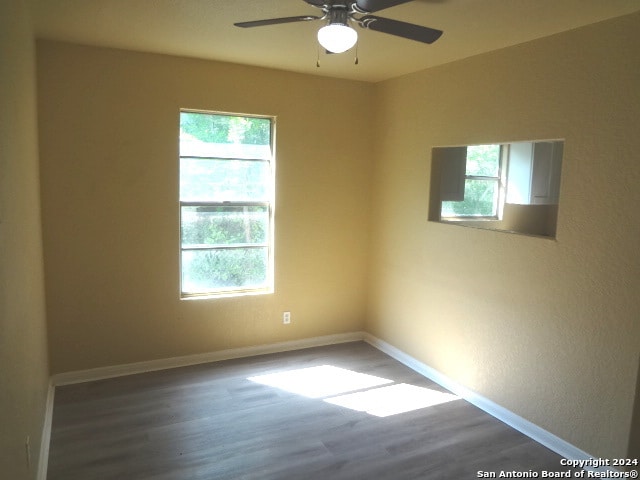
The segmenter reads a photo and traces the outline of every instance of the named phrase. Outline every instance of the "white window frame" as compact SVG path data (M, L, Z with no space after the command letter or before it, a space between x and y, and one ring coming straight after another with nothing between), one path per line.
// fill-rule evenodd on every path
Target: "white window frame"
M195 113L208 115L268 119L270 123L270 158L266 159L240 158L221 156L210 157L206 156L182 155L179 147L179 168L182 158L189 158L257 162L267 162L269 166L268 171L270 172L269 185L265 186L269 193L267 201L229 201L223 200L201 201L182 201L179 194L179 257L180 279L180 299L193 299L212 298L251 295L270 294L274 292L274 219L275 197L275 146L276 118L272 116L186 109L180 109L180 113ZM185 292L183 284L183 269L182 260L183 252L197 250L220 250L234 248L267 248L267 263L266 280L264 285L255 287L222 287L203 292ZM268 213L268 223L267 242L247 244L243 243L205 246L197 245L183 246L182 237L182 217L183 207L267 207Z
M492 215L456 214L441 215L441 219L449 221L494 221L502 219L506 194L506 165L508 164L509 144L485 144L488 145L495 145L499 146L499 152L498 171L497 176L488 176L470 175L466 174L466 160L460 171L461 178L459 182L460 188L461 201L464 197L466 185L466 180L473 180L480 181L495 182L497 186L498 197L496 203L496 213ZM465 147L465 151L470 147L476 146L474 145Z

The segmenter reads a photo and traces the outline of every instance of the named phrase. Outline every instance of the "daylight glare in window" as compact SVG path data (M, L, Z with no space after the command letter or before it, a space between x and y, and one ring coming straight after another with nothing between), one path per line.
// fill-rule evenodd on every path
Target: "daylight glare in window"
M180 115L180 241L181 291L183 297L194 296L271 292L273 287L273 193L274 189L273 166L273 118L182 111Z

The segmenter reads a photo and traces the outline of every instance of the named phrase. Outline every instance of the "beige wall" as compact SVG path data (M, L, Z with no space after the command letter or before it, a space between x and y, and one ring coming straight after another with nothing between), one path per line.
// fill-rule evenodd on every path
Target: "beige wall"
M210 62L41 41L38 52L43 219L51 361L53 373L366 329L470 388L592 454L607 457L626 455L637 379L640 338L638 286L640 263L637 247L640 231L636 209L640 201L638 68L640 15L636 14L373 85ZM274 295L200 301L178 300L177 120L180 107L278 115L276 290ZM435 146L564 137L563 179L556 241L427 222L430 151ZM281 311L292 311L293 324L281 325Z
M373 193L374 203L370 313L367 330L475 391L592 454L610 458L627 454L640 344L640 271L638 206L640 202L640 96L637 89L640 84L640 13L379 83L376 90L378 154ZM435 146L550 138L566 139L556 241L428 222L430 151Z
M39 197L35 70L35 50L26 2L20 1L0 2L0 343L0 477L15 480L36 478L48 383L44 290ZM32 465L28 468L25 447L26 437L30 437Z
M44 238L52 372L62 372L362 330L364 322L370 191L372 85L235 65L42 41L38 51L39 97ZM178 186L178 117L180 108L272 115L277 115L276 294L251 297L179 301ZM283 326L281 318L284 310L292 311L292 325Z

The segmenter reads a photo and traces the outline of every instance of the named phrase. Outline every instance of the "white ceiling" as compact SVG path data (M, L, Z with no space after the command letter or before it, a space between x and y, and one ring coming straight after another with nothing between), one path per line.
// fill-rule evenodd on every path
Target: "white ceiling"
M322 13L302 0L31 0L36 34L39 38L48 38L84 44L177 55L267 67L305 73L375 82L489 51L535 39L640 10L640 0L417 0L380 11L376 15L444 30L443 36L431 46L377 32L359 29L358 65L354 65L354 50L338 55L320 54L320 67L315 66L318 53L316 33L321 25L320 21L304 22L243 29L232 26L234 22Z

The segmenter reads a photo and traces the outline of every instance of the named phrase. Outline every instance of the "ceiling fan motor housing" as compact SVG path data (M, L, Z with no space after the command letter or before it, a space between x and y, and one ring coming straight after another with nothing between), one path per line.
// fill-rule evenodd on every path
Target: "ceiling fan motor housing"
M346 4L337 4L332 7L328 12L328 23L348 26L348 22L350 10L348 8Z

